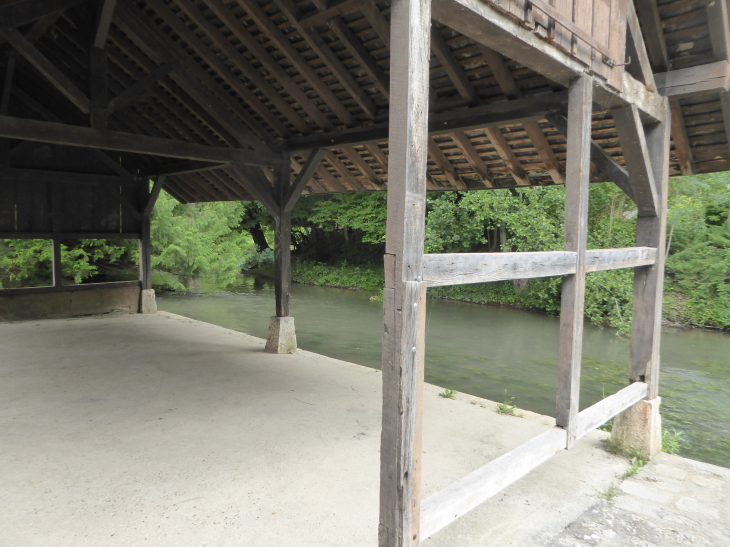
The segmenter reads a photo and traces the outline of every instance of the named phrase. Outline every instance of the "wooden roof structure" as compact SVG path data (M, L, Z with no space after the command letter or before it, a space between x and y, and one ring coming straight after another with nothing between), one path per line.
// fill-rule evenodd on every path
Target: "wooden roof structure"
M387 184L390 39L389 2L364 0L127 0L94 2L75 0L7 0L0 2L0 48L5 67L1 130L10 140L9 169L37 169L106 175L167 176L164 188L181 202L253 199L260 188L273 184L272 161L289 155L292 180L302 170L310 153L325 148L304 192L319 193L384 190ZM442 2L444 10L435 7L431 43L429 108L433 122L429 150L429 190L462 190L564 183L566 129L559 119L567 104L565 86L506 54L479 43L438 15L459 2ZM672 98L674 124L672 174L703 173L730 169L730 113L728 56L727 0L638 0L628 2L627 71L651 90L654 85ZM594 109L593 140L605 156L593 162L593 180L615 180L625 176L623 150L609 109ZM85 139L98 149L71 165L65 152L48 153L49 145L34 144L35 133L57 132L56 148ZM545 4L519 0L499 9L540 38L541 20L525 8ZM114 141L105 146L87 128L138 135L123 146ZM713 71L712 84L693 89L685 82ZM600 23L599 9L583 24L591 33ZM58 124L87 131L68 140ZM19 127L18 120L38 120L34 127ZM270 159L253 166L241 163L256 158ZM39 148L45 150L46 160L39 162ZM114 153L98 151L113 146Z

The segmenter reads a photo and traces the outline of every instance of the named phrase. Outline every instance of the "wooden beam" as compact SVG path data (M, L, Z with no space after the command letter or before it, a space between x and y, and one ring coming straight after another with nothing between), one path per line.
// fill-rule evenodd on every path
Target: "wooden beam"
M0 179L5 182L9 182L23 184L40 183L51 184L66 184L95 185L95 186L111 184L117 186L135 186L139 184L137 180L130 176L121 176L105 175L89 173L79 173L17 168L0 169Z
M105 47L109 31L112 21L116 4L116 0L100 0L96 25L96 30L93 42L93 47L101 49Z
M73 104L87 115L90 111L90 102L87 96L78 89L64 73L50 62L40 51L21 34L17 30L6 27L0 27L0 36L13 46L13 48L41 73L44 77Z
M508 124L514 124L543 119L551 114L567 112L568 91L554 93L550 92L534 95L513 101L493 103L449 112L429 114L428 131L431 136L449 134L456 130L465 131ZM384 142L388 140L389 121L362 127L352 128L326 133L320 133L306 137L298 137L289 139L273 149L283 152L298 152L320 147L332 148L347 144L360 144Z
M523 279L567 275L576 273L577 252L557 251L555 252L520 252L484 253L426 254L423 258L423 280L430 287L489 282L516 279Z
M456 61L450 48L439 32L439 29L434 26L431 33L431 45L433 52L439 60L443 68L449 77L456 89L464 100L469 104L477 104L479 101L479 96L465 73Z
M338 38L349 51L353 57L373 81L375 85L385 98L389 100L390 92L389 78L383 71L376 61L370 54L358 37L354 36L342 19L338 17L333 19L329 22L329 26Z
M105 149L186 159L194 159L215 162L237 162L249 165L277 165L283 161L279 156L269 155L259 151L248 151L240 149L207 146L175 140L163 139L128 133L93 129L56 123L0 116L0 136L9 138L73 146Z
M377 107L347 68L325 42L319 33L306 27L299 22L299 11L292 0L273 0L292 25L317 55L328 67L354 99L370 117L374 118L377 113Z
M353 191L364 191L368 189L350 170L350 169L341 162L334 152L330 151L326 151L325 155L325 159L336 171L340 173L342 180L347 182Z
M620 413L645 398L648 392L648 385L642 382L635 382L618 392L603 399L597 403L585 409L578 414L577 439L581 438L591 431L601 426Z
M527 174L499 128L500 127L486 127L485 132L496 152L505 163L507 168L514 179L517 185L522 185L529 186L530 182Z
M165 183L166 178L165 174L157 177L150 192L143 211L142 213L143 217L148 218L151 214L156 203L160 193L163 188Z
M268 37L277 48L296 69L299 73L312 87L323 101L337 116L344 125L351 126L356 124L352 115L346 107L335 95L323 80L308 63L290 41L281 32L279 28L263 9L255 2L237 2L254 21L264 35ZM290 84L286 86L288 90L297 85L290 77ZM214 5L220 4L220 0L210 0ZM324 126L320 125L325 130L332 125L328 123ZM300 102L301 107L305 105Z
M554 184L564 184L565 181L560 163L552 148L544 134L540 125L536 122L529 122L522 125L525 131L533 144L541 159L545 168L550 175Z
M205 161L191 160L184 160L178 162L157 166L144 170L145 176L153 177L163 175L177 175L223 168L228 167L229 163L213 163Z
M629 175L629 183L632 187L639 216L655 216L657 212L657 192L643 126L638 114L638 110L634 107L614 109L612 113Z
M438 144L431 138L428 139L428 152L430 159L434 162L437 169L441 170L451 186L456 189L461 190L466 190L468 189L466 185L463 181L450 161L445 155Z
M88 0L22 0L0 8L0 21L2 21L2 25L12 28L16 28L31 22L36 21L48 15L86 2Z
M559 427L553 427L538 436L501 456L423 501L421 511L422 539L429 537L478 506L546 461L566 446L566 431Z
M678 98L670 98L671 120L671 131L672 139L679 162L680 171L683 176L694 175L696 171L690 141L687 132L681 105Z
M454 132L449 135L456 144L467 161L481 179L482 183L488 188L493 187L488 167L482 159L479 153L472 144L468 136L462 132Z
M662 24L657 5L656 0L635 0L635 8L641 21L644 31L644 37L650 59L655 73L670 70L670 64Z
M590 151L592 120L592 87L591 76L582 76L570 85L570 104L568 116L564 250L577 253L576 273L563 277L561 303L556 424L567 430L567 448L571 448L577 439L577 419L579 406L581 356L584 318L585 266L588 219L588 200L590 168Z
M422 539L419 530L421 493L422 421L426 303L426 284L421 277L425 230L428 127L430 32L431 22L431 0L394 0L391 4L391 74L389 178L385 265L383 357L382 369L383 399L381 440L379 546L384 547L416 547ZM374 3L365 2L360 5L378 10Z
M645 381L649 386L648 399L654 399L658 393L659 372L660 364L659 358L662 316L662 302L665 258L667 201L668 187L670 124L668 120L664 123L648 128L646 138L651 166L656 183L657 201L657 216L640 216L637 220L637 246L657 247L656 264L635 269L630 363L630 381Z
M245 165L232 164L231 169L242 183L247 191L264 206L271 216L275 219L279 217L280 213L280 205L274 193L274 190L265 178L262 178L262 174Z
M723 60L712 63L656 74L655 79L658 91L661 95L674 98L693 97L724 92L730 90L730 62Z
M326 152L326 149L318 149L311 152L304 165L285 195L282 204L282 210L285 212L291 212L300 196L318 168Z
M657 248L645 247L635 247L631 248L604 249L596 250L587 250L584 265L585 273L606 270L626 268L631 268L652 265L656 262L657 252Z
M656 87L649 57L646 47L646 43L643 36L635 8L632 0L627 0L627 37L626 48L627 52L631 57L631 62L627 65L626 70L635 78L646 86L650 91L656 91Z
M102 130L107 128L109 111L106 109L108 97L108 87L107 82L108 64L107 51L92 46L89 50L89 75L88 79L89 83L90 111L90 124L92 128Z
M62 255L61 238L57 236L53 238L52 245L52 283L53 287L60 288L63 284L62 261Z
M109 114L126 107L138 101L151 93L150 89L155 83L175 69L175 66L170 64L164 64L159 66L108 102L106 109Z
M377 174L373 171L371 167L354 147L345 144L342 148L342 150L347 156L357 167L362 174L364 178L366 178L374 189L385 189L384 185Z
M709 31L713 54L716 61L730 61L730 6L726 0L710 0L707 4L707 11ZM721 108L723 115L723 119L728 147L730 147L730 91L726 90L720 92ZM730 84L730 77L728 81Z

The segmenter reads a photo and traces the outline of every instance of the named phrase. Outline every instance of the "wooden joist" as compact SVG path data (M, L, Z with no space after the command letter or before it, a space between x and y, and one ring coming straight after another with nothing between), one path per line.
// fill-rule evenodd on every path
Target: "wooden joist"
M251 165L277 165L284 161L280 156L268 155L262 152L230 148L214 147L179 141L105 130L99 130L56 123L21 119L4 116L0 116L0 137L34 141L73 146L105 149L186 159L192 159L216 162L235 162Z
M102 0L98 9L95 37L92 45L96 48L102 49L105 47L117 0Z
M289 213L293 208L305 188L310 181L320 164L325 155L326 150L322 149L317 149L310 154L301 170L294 181L286 192L283 199L282 206L282 210Z
M557 452L566 448L566 431L559 427L553 427L529 441L499 457L425 500L421 503L421 538L429 537L478 506L549 459Z
M55 13L86 2L88 0L20 0L0 7L0 20L2 24L10 28L16 28L31 22L36 21L50 14Z
M631 248L604 249L592 250L587 250L585 259L584 268L585 272L592 272L604 270L627 268L632 268L651 265L655 264L658 251L656 248L648 247L635 247Z
M730 90L730 63L726 60L721 60L712 63L656 74L655 79L658 91L661 95L674 98L693 97L724 92Z

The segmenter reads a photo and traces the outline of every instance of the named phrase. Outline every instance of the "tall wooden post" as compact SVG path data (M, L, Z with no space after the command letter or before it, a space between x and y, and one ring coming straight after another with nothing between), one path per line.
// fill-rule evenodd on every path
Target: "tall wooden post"
M656 215L637 217L637 245L657 248L657 256L654 265L635 267L630 364L629 378L632 382L643 381L648 385L647 398L615 417L612 432L613 441L631 450L642 452L648 459L662 451L661 420L659 412L660 398L657 394L660 368L660 344L664 271L666 247L666 223L671 125L668 102L665 98L665 122L644 129L646 140L648 157L654 179L656 195Z
M288 317L290 312L291 257L291 211L283 207L290 185L290 173L288 168L275 168L275 192L277 200L281 207L279 215L275 220L275 238L274 261L276 308L276 317Z
M271 317L265 351L272 353L294 353L297 347L294 318L290 316L291 256L291 211L293 204L289 198L291 190L289 164L274 167L274 200L276 204L276 211L270 211L275 221L274 271L275 283L276 315Z
M389 135L389 186L385 266L383 357L382 361L383 397L381 452L379 546L384 547L403 547L419 545L422 405L426 285L422 280L422 259L424 243L429 75L430 32L430 0L393 0L391 8L391 93Z
M149 187L149 181L145 180L140 189L141 194L140 203L144 204L141 214L140 223L139 258L139 267L141 291L139 313L155 313L157 309L154 290L152 286L151 255L151 214L162 187L164 186L165 176L158 176L150 192Z
M590 163L592 97L592 80L590 76L583 75L571 83L569 93L566 176L565 181L566 191L564 245L565 251L577 252L577 270L575 274L563 277L562 290L558 370L557 408L556 423L567 429L567 449L573 446L577 436L577 417L579 409L580 377L584 315L585 271L584 265L586 256Z
M61 288L63 279L62 273L61 240L55 237L52 241L52 283L54 287Z

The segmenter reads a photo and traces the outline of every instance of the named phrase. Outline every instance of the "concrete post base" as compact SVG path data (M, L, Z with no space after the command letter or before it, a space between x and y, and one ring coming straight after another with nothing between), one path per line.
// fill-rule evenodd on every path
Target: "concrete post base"
M642 453L646 458L651 459L662 451L661 417L659 411L661 398L657 397L651 400L643 400L616 416L613 423L611 438L613 442L629 451L637 451Z
M157 306L155 297L155 293L154 289L143 289L140 293L140 298L139 313L146 314L151 314L157 312Z
M281 317L271 316L270 321L268 336L265 348L266 352L278 354L291 354L296 353L297 345L294 321L294 317Z

